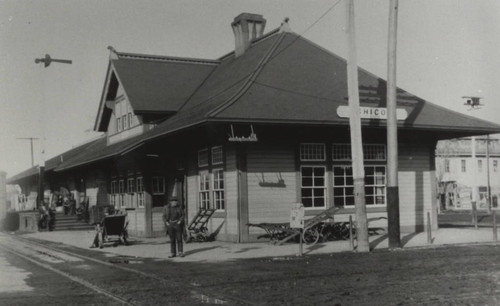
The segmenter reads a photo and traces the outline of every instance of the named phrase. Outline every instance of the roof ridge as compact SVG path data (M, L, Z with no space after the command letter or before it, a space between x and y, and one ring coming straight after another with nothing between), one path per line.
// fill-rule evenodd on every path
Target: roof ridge
M282 32L277 38L275 42L271 46L257 66L249 75L247 79L238 91L230 97L224 102L207 113L205 117L213 117L236 102L250 87L253 83L262 70L269 61L272 55L276 50L283 40L287 32Z
M154 55L142 54L122 52L116 52L119 58L130 58L142 60L164 61L175 62L187 62L203 64L220 64L220 60L216 60L196 58L181 57L167 56Z

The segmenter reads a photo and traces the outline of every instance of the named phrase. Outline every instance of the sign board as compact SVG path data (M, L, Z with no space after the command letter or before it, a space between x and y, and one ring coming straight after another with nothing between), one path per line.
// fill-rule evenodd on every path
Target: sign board
M292 206L290 217L290 227L293 228L304 228L304 207L301 203L297 203Z
M361 119L374 119L387 120L387 108L365 107L360 106L360 115ZM337 115L342 118L349 118L350 111L349 106L339 106L337 109ZM408 116L408 112L404 109L396 109L397 120L405 120Z

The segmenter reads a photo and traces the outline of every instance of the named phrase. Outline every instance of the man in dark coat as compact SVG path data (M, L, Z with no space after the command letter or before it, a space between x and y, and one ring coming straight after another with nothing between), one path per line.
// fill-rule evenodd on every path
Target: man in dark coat
M168 257L171 258L176 257L178 252L179 257L184 257L183 250L183 243L182 239L184 214L182 208L179 206L177 201L173 200L168 204L164 206L163 211L163 221L168 232L170 238L171 250L171 255Z

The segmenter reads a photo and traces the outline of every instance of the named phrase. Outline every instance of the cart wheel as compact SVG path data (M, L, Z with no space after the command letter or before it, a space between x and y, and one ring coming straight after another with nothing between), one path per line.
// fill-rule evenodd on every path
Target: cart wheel
M302 234L302 240L308 245L313 245L317 243L319 241L320 235L317 228L308 228L304 230Z

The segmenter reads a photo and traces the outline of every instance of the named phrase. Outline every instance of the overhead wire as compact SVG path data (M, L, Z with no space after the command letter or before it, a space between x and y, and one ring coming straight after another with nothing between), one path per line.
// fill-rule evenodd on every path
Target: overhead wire
M297 42L297 40L301 38L327 15L340 4L343 0L338 0L330 7L319 17L300 34L295 37L296 38L274 55L270 57L268 61L267 61L261 65L259 65L249 73L238 79L227 87L218 93L207 98L197 104L198 105L215 98L223 94L234 87L239 83L243 81L248 78L257 71L268 64L287 49ZM270 85L259 83L261 85L271 87ZM276 87L272 87L276 89L281 89ZM187 101L184 106L188 104ZM320 99L326 99L325 97ZM285 90L284 88L280 90Z

